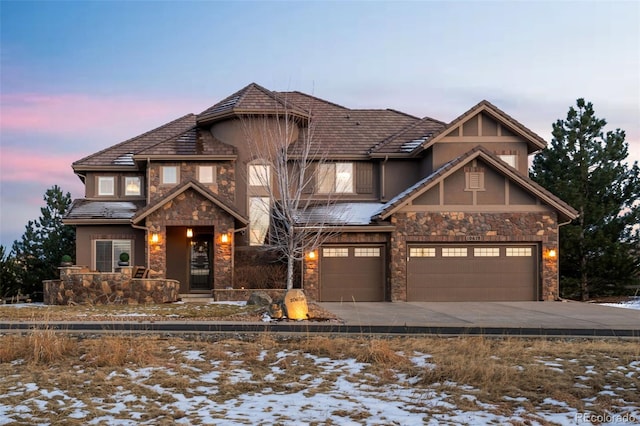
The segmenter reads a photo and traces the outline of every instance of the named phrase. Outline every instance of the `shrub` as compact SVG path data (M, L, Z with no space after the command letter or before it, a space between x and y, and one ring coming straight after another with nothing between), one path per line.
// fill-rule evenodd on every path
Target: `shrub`
M286 285L286 265L282 264L267 264L265 265L247 265L239 267L235 270L234 283L234 288L269 289L283 289Z

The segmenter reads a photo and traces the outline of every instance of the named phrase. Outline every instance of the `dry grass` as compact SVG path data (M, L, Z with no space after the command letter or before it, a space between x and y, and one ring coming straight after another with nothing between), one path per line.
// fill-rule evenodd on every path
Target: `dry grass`
M212 375L217 390L202 396L222 404L243 396L268 392L284 394L304 391L307 397L334 390L333 384L346 371L322 369L320 360L354 360L365 367L359 372L348 375L348 381L382 389L393 386L408 386L427 401L431 392L444 392L451 403L464 410L478 410L479 404L491 404L495 412L507 416L524 409L524 417L539 421L538 413L541 409L554 410L559 408L548 405L547 398L563 402L577 410L608 414L629 406L640 407L640 372L630 369L631 363L640 362L640 345L636 341L613 340L562 340L465 337L455 338L348 338L310 337L299 339L262 335L253 340L224 339L212 342L185 339L119 335L82 339L46 330L35 330L25 335L0 335L0 373L5 379L0 385L1 405L18 405L32 394L27 392L16 393L22 383L34 383L45 389L59 388L83 402L96 418L104 414L104 407L130 395L137 395L138 402L129 404L132 411L144 411L146 419L155 419L156 424L169 424L188 414L176 412L171 415L159 408L176 402L171 393L160 393L158 388L188 396L198 395L203 375ZM64 422L70 411L61 404L52 404L41 415L50 422ZM365 411L346 412L337 408L331 415L357 422L364 421L371 415ZM438 414L443 408L427 407L428 416ZM199 354L198 358L186 359L187 350ZM421 357L429 364L422 365L414 360ZM311 384L321 376L322 383ZM148 403L139 403L143 396Z
M19 321L38 321L42 322L57 321L77 321L81 322L102 321L173 321L177 320L255 322L261 321L262 313L267 310L263 307L252 305L217 304L211 303L173 303L169 304L123 305L82 305L68 306L38 305L0 305L0 320ZM315 303L309 303L309 314L311 319L319 321L336 319L335 315L323 309Z

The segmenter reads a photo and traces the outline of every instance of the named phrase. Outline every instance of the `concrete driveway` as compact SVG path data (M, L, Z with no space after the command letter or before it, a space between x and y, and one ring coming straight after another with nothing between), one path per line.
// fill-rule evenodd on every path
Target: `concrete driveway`
M616 335L616 331L626 331L620 335L640 336L640 310L629 309L576 302L382 302L378 303L364 302L323 302L319 305L342 318L347 326L400 327L413 327L449 330L456 329L482 330L486 329L509 330L513 331L519 329L534 330L534 334L557 334L558 329L563 334L592 335ZM548 330L549 333L535 333L535 329ZM606 334L598 331L606 330L611 332Z

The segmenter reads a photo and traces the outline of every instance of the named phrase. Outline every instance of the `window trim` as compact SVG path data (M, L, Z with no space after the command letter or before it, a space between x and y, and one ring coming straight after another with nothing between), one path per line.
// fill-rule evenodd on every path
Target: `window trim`
M354 162L329 162L325 163L322 163L318 165L316 174L317 178L316 192L319 194L355 194L356 183L355 180L356 168ZM338 165L345 166L349 166L350 184L348 188L338 188L339 183L338 174L339 172ZM323 186L328 186L323 184L329 177L330 180L331 189L327 191ZM332 170L323 171L323 168L326 168L330 166Z
M130 197L141 196L142 194L142 178L139 176L125 176L124 179L124 187L123 192L126 197ZM134 194L132 193L128 193L128 185L127 181L131 179L137 179L138 183L138 192Z
M119 254L116 256L114 251L115 245L114 243L128 243L128 251L126 252L130 255L129 264L131 265L135 264L134 261L134 239L118 238L96 238L92 240L92 267L94 270L98 270L98 266L97 245L98 242L111 242L111 271L101 271L107 273L114 273L118 265L119 258ZM124 252L121 251L117 253Z
M322 247L322 258L349 258L349 247Z
M206 165L198 165L196 171L196 177L198 181L199 182L206 185L215 185L217 182L217 170L215 165L208 165L204 164ZM202 178L202 169L205 168L210 168L211 170L211 181L203 181Z
M517 169L518 167L518 157L517 153L506 153L500 154L500 153L496 155L504 162L510 166Z
M269 228L271 224L271 201L270 197L260 196L250 196L248 204L249 224L249 235L248 237L250 246L264 246L265 244L264 240L269 232ZM254 239L254 224L258 224L252 219L251 209L252 205L252 199L262 199L261 203L266 207L266 211L268 220L266 230L263 237L261 242Z
M180 170L178 166L174 166L164 165L160 167L160 184L163 185L177 185L180 181ZM165 177L165 171L170 168L173 168L175 171L175 182L166 182Z
M116 181L115 176L98 176L97 179L97 195L100 196L115 196L116 185ZM103 193L102 190L102 181L106 182L110 181L111 183L111 192L109 193Z
M262 161L256 161L248 164L247 169L247 185L252 188L270 188L272 181L272 172L270 164ZM259 167L266 172L266 176L261 176L261 172L253 173L252 174L252 170L257 170ZM264 184L263 179L266 180L266 185ZM256 180L252 179L254 175Z

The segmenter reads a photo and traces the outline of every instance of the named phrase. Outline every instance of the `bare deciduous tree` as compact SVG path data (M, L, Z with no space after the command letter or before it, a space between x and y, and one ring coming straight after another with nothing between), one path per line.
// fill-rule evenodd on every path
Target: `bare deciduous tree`
M247 177L250 204L257 203L248 208L264 212L251 218L251 239L259 244L264 243L264 249L276 251L287 263L286 289L293 289L295 263L304 259L305 255L318 249L322 243L339 232L340 207L336 203L336 191L327 191L318 197L316 189L339 183L328 181L333 178L327 174L321 175L327 157L321 146L321 141L315 139L314 131L315 123L310 110L306 117L294 111L284 97L274 100L274 113L242 116L243 129L250 151L252 160L247 167Z

